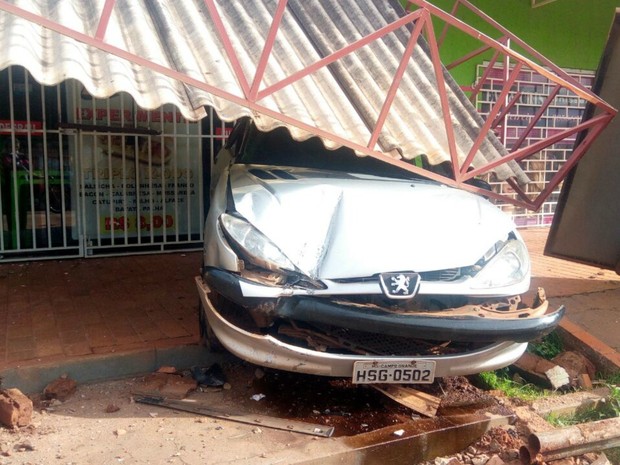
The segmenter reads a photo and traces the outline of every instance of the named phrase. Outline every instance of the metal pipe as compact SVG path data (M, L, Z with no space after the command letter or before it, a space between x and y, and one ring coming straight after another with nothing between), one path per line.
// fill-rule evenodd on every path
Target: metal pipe
M607 419L576 425L564 428L531 434L528 439L528 446L522 446L519 453L522 464L527 465L537 462L545 462L605 449L620 446L620 417Z

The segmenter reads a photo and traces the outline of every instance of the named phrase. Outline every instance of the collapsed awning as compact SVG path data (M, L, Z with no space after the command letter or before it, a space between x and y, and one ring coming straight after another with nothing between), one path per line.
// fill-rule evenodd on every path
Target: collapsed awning
M249 2L230 0L157 0L122 2L111 0L0 0L0 70L11 65L23 65L40 82L51 86L67 79L78 79L94 97L105 98L122 91L131 94L139 106L152 110L166 103L174 104L189 120L205 117L205 106L212 106L224 121L250 115L263 131L286 125L298 140L318 134L330 148L345 144L358 151L459 186L482 170L493 171L497 178L516 180L515 186L527 183L527 177L474 107L439 61L430 16L433 7L422 0L414 0L421 7L407 13L397 0L321 0L260 0ZM423 155L431 167L430 171L403 162ZM454 168L450 176L438 174L433 168L448 163Z

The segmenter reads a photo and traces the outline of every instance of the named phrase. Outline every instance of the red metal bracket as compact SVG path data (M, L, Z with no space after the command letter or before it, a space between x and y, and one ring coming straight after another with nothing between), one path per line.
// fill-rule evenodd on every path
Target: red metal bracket
M115 46L106 40L106 33L112 12L119 7L114 0L106 0L101 11L95 35L86 34L69 25L61 24L4 0L0 0L0 11L21 17L56 32L164 75L295 127L443 183L471 191L480 192L494 199L530 209L538 209L615 115L616 110L481 11L466 0L456 0L450 14L425 0L408 0L406 15L273 84L266 86L263 80L282 17L287 7L287 0L278 0L269 31L264 31L266 39L254 76L247 77L243 71L214 0L203 0L206 10L220 38L241 92L234 94ZM356 143L332 132L330 127L316 127L268 107L263 102L265 98L330 64L409 24L413 26L410 41L394 74L390 88L384 100L377 109L378 116L367 145ZM413 54L414 46L420 33L427 38L440 98L442 115L452 168L452 176L446 176L392 157L375 149L378 138L394 100L406 66ZM458 147L466 156L459 156L444 75L445 69L454 69L487 53L491 54L491 65L497 62L509 63L503 90L470 147ZM514 196L484 191L467 183L472 177L490 174L497 166L536 155L544 148L584 131L586 137L576 138L579 142L564 165L538 194L527 194L520 188L513 189ZM506 148L506 155L499 159L474 168L472 162L485 137L507 117L518 96L510 96L513 84L520 69L533 70L554 85L553 90L514 145ZM544 115L549 106L561 91L584 100L596 108L595 117L542 141L524 145L528 139L527 135ZM453 28L477 40L475 49L445 66L441 64L440 45L444 44L448 31ZM477 30L457 17L464 8L475 14L498 33L495 39ZM486 72L469 93L472 99L482 90ZM435 34L433 18L444 24L438 41Z

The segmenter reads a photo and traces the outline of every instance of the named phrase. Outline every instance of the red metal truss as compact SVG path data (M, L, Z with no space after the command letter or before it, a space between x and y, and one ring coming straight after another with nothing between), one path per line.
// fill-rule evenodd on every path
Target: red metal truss
M101 12L96 33L92 36L16 6L5 0L0 0L0 10L18 16L61 34L164 75L295 127L443 183L476 192L482 191L468 183L473 177L488 174L499 165L513 161L519 162L562 140L583 133L572 153L562 167L540 192L534 195L525 192L512 181L514 195L483 191L488 197L536 211L587 150L593 141L614 117L616 110L466 0L457 0L450 14L424 0L408 0L406 15L269 86L264 85L263 77L288 0L279 0L273 15L273 19L254 75L249 80L243 71L214 0L203 1L224 46L225 51L243 95L236 95L113 45L106 40L106 33L111 15L117 6L115 0L106 0ZM377 110L378 116L367 145L362 145L331 132L329 127L314 127L283 113L276 112L261 103L265 98L398 29L411 24L411 37L383 102ZM377 139L389 113L407 65L414 52L414 47L420 34L424 35L428 43L441 103L442 113L452 164L452 176L446 176L392 157L375 149ZM472 60L479 60L482 54L491 54L488 70L496 63L504 63L506 81L499 97L493 106L471 147L460 148L467 154L464 159L459 159L444 73L445 68L452 69ZM488 133L501 124L519 97L511 88L521 69L534 70L556 86L537 112L516 143L506 149L506 155L474 169L472 162ZM526 145L528 135L561 90L586 101L595 107L594 117L541 141ZM470 36L478 42L478 47L461 58L445 65L441 63L440 48L451 28ZM472 12L497 31L498 38L493 38L475 29L457 17L462 8ZM471 88L470 97L473 101L482 88L485 75ZM444 25L441 33L437 38L433 23L433 17Z

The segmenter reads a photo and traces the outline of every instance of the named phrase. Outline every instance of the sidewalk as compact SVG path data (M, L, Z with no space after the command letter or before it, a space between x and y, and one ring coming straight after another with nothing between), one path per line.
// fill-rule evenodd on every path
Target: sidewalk
M566 309L565 328L572 322L616 351L620 353L620 276L614 272L555 258L548 257L543 254L549 228L531 228L520 231L529 249L532 261L532 275L531 296L538 287L543 287L552 307L564 305Z
M197 320L197 297L193 277L199 273L201 251L187 253L37 262L0 265L0 370L44 363L61 363L91 356L196 345L199 335ZM533 263L533 291L539 286L544 287L552 306L566 305L569 319L617 351L620 351L620 277L612 272L542 256L548 228L521 230L530 249Z
M202 252L187 253L69 260L58 260L0 265L0 369L18 365L57 361L98 354L106 354L178 346L198 342L197 305L198 300L193 277L199 273Z

